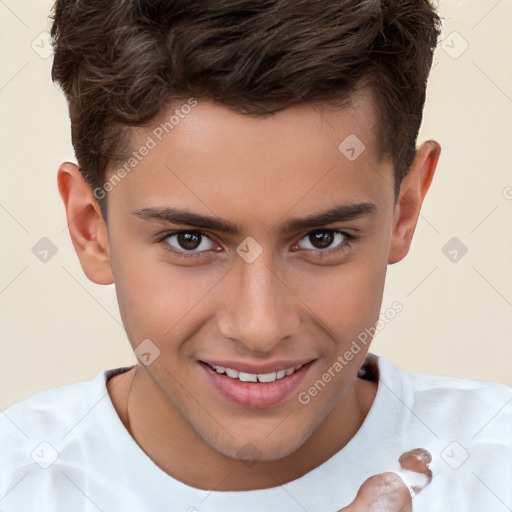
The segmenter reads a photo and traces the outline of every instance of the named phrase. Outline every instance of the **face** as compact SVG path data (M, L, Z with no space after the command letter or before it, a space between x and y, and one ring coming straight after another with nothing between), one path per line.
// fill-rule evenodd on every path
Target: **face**
M315 395L305 399L305 394L334 364L364 329L374 325L379 315L387 265L400 227L400 206L395 207L392 162L379 160L373 128L376 122L371 95L365 90L353 96L350 108L341 109L299 106L262 118L246 117L205 99L177 108L179 114L162 130L174 111L163 112L150 129L134 129L132 145L138 154L126 174L108 193L108 262L115 283L122 319L133 348L143 347L147 364L140 365L148 386L152 386L167 417L182 420L208 445L228 457L243 458L247 446L257 447L259 459L274 460L296 451L335 408L345 407L343 398L353 386L369 346L365 346ZM410 214L409 227L399 237L408 248L417 216ZM82 255L84 270L93 265ZM428 188L429 177L420 182Z

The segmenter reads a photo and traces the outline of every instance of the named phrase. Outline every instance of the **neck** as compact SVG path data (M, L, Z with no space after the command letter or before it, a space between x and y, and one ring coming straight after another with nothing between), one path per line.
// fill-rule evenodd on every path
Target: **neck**
M296 451L281 459L270 461L259 461L253 464L227 457L214 449L202 439L163 395L145 371L136 368L120 376L126 378L115 384L111 378L107 384L114 406L128 431L143 450L162 470L178 480L192 487L222 491L252 490L278 486L296 479L323 463L346 445L361 426L373 402L377 387L373 382L356 379L324 421Z

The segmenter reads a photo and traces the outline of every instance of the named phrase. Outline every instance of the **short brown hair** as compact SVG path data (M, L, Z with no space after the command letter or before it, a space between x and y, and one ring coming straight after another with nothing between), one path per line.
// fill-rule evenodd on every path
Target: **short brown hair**
M74 151L83 176L93 189L103 186L109 166L124 159L130 145L130 127L147 125L170 103L188 97L209 97L240 113L257 116L272 113L297 104L320 101L343 103L359 85L370 85L378 111L377 136L380 152L391 157L394 168L396 193L416 153L416 141L422 118L427 80L440 33L440 19L428 0L57 0L53 8L51 33L54 49L52 79L60 84L68 101ZM106 205L101 201L103 215L106 220Z

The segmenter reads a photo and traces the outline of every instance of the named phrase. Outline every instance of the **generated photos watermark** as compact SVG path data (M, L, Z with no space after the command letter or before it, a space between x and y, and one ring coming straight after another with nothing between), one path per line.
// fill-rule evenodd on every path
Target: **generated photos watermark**
M195 98L189 98L187 102L173 112L176 112L166 121L159 124L147 137L144 143L138 149L133 151L132 154L121 167L117 169L101 187L96 187L93 192L96 199L101 200L105 198L107 193L114 189L121 181L125 177L155 148L164 138L168 134L185 118L198 103Z
M379 319L374 326L366 328L358 334L356 339L352 340L350 347L341 355L340 354L333 363L312 386L298 394L298 400L302 405L306 405L325 388L327 384L339 374L362 349L368 345L376 334L381 331L403 310L403 306L400 302L396 301L378 317Z

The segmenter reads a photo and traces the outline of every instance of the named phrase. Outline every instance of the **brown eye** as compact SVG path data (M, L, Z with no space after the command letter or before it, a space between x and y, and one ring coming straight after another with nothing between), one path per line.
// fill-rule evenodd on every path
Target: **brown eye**
M324 249L329 247L334 241L334 237L333 233L329 232L315 232L309 235L309 240L313 246L319 249Z
M181 233L177 235L177 241L181 248L191 250L197 249L200 245L201 241L201 235L193 233Z
M165 239L166 242L177 251L186 252L202 252L211 250L213 246L213 242L206 237L203 233L196 231L191 231L187 232L183 231L170 234Z
M318 250L333 249L344 243L349 237L342 232L333 230L317 230L310 233L301 239L299 245L300 247L302 242L305 245L300 248L311 250Z

